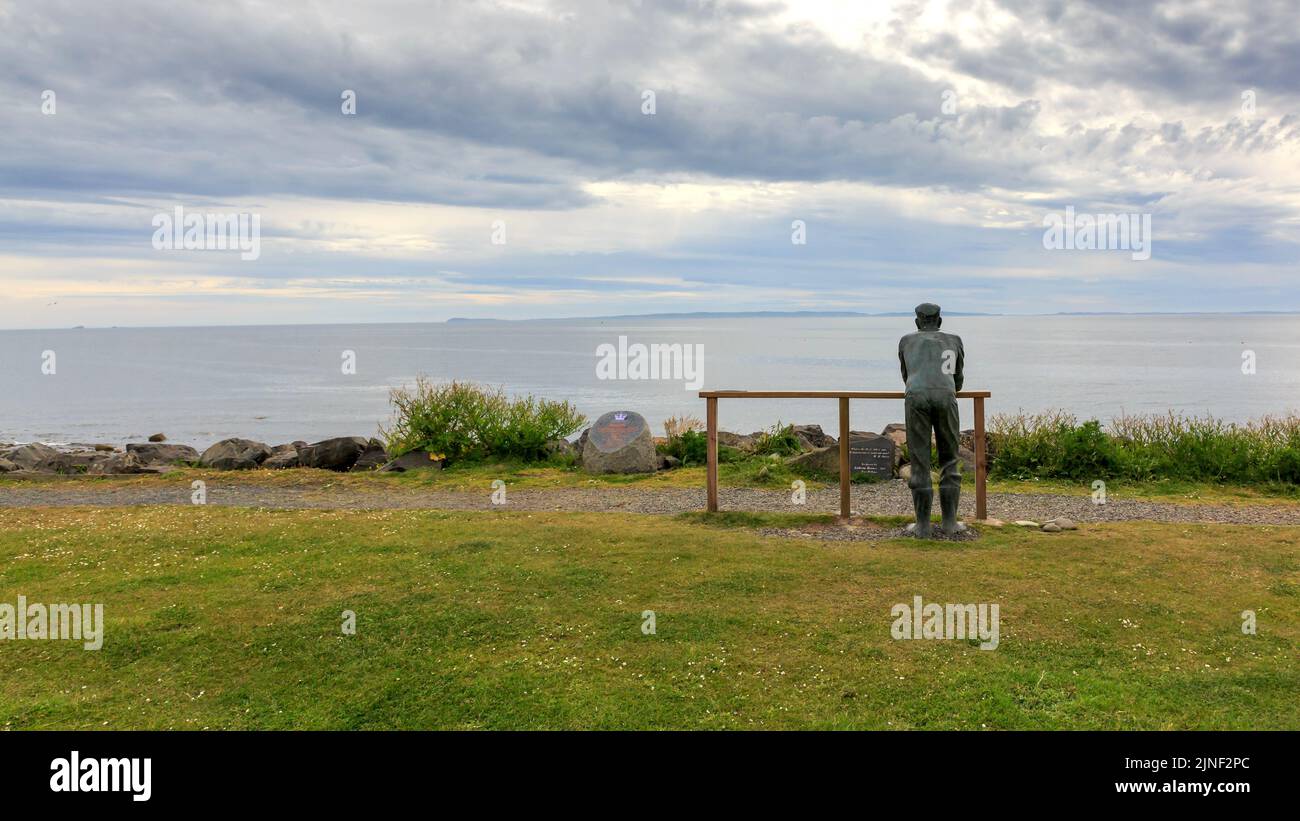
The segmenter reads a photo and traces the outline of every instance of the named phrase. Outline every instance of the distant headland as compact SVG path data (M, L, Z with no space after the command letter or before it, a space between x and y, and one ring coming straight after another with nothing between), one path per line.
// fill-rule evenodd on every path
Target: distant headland
M476 318L454 317L446 320L446 324L489 322L562 322L637 319L721 319L744 318L837 318L860 317L912 317L913 311L880 312L874 313L851 311L733 311L673 312L554 318L516 319ZM1003 314L953 311L946 313L950 316L999 316Z
M455 317L445 320L446 324L513 322L566 322L623 320L688 319L787 318L877 318L912 317L913 310L882 312L837 311L722 311L672 312L518 319ZM945 316L978 317L1021 316L1066 316L1089 317L1122 316L1272 316L1296 315L1297 311L1249 310L1212 312L1202 311L1065 311L1031 314L1013 314L998 312L977 312L945 311Z

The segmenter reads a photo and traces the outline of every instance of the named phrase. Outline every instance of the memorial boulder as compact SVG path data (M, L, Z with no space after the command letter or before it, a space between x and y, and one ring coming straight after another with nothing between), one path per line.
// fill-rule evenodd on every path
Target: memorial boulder
M590 429L582 448L582 465L584 470L592 474L613 473L653 473L660 464L649 425L640 414L629 411L618 411L603 414Z

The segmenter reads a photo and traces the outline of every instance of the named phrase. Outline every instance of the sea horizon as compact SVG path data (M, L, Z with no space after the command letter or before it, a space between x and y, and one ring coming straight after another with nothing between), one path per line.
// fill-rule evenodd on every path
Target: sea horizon
M389 417L388 392L425 376L436 381L470 381L502 388L508 393L572 401L590 420L611 409L642 412L657 433L668 416L705 416L698 390L901 390L896 357L897 338L913 329L911 318L888 315L750 316L742 313L707 317L637 317L443 322L31 329L0 331L10 366L0 409L0 441L119 444L162 432L171 440L201 447L232 435L275 444L350 435L375 436ZM943 328L965 339L967 389L990 390L989 414L1060 410L1106 422L1119 415L1173 413L1237 422L1294 412L1300 404L1300 326L1284 314L1198 313L1078 315L948 315ZM600 379L595 369L601 344L617 345L622 336L628 343L703 345L704 369L698 389L688 390L684 379ZM721 402L721 428L746 433L784 423L838 425L833 403L815 400ZM854 430L876 430L902 419L901 402L856 401L851 408ZM969 402L961 402L962 425L971 427ZM1255 373L1242 372L1247 351L1254 358ZM45 355L53 354L54 373L43 372Z
M656 312L632 314L606 314L554 317L471 317L453 316L443 319L346 322L212 323L172 324L58 325L31 327L0 327L0 331L32 331L136 329L247 328L407 325L474 323L550 323L624 319L700 319L834 317L854 318L911 318L913 310L877 312L822 310L794 311L754 310L750 311L706 311ZM944 317L1096 317L1119 316L1127 317L1200 316L1298 316L1300 310L1270 310L1258 309L1234 311L1067 311L1045 312L982 312L944 311Z

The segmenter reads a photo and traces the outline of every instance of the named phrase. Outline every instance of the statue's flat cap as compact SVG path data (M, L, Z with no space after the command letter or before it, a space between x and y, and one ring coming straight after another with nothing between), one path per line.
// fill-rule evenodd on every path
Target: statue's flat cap
M915 313L917 317L927 319L940 316L940 306L933 303L923 303L915 307Z

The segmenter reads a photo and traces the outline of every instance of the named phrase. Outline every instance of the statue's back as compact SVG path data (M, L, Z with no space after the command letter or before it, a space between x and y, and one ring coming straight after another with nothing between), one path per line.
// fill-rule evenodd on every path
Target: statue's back
M907 371L906 389L907 393L940 391L954 393L956 389L954 375L958 357L962 351L962 344L959 336L937 331L918 331L905 335L900 341L899 351Z

